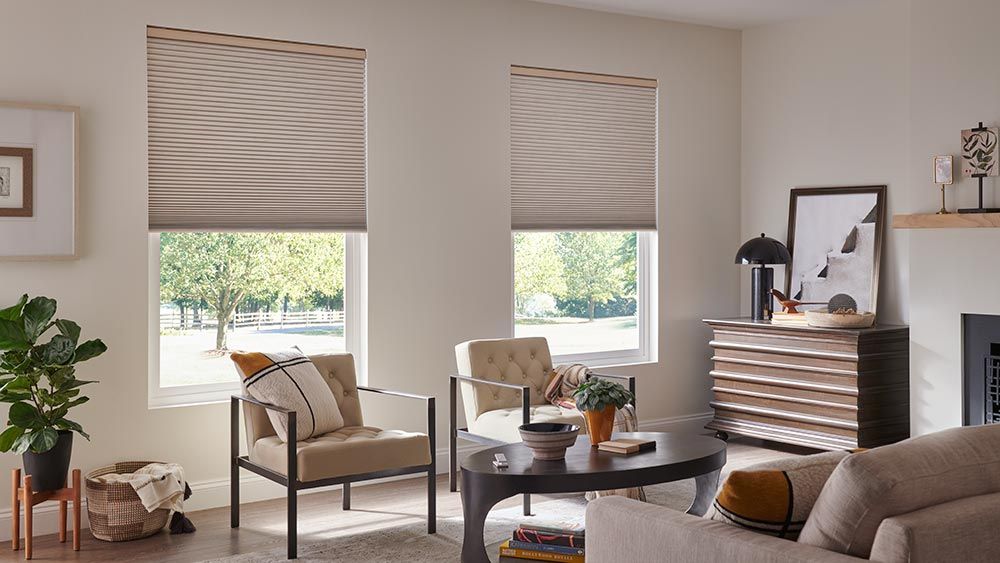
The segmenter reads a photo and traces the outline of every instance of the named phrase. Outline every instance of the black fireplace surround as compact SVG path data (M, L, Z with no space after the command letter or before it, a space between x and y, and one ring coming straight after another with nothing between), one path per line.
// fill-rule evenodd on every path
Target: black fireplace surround
M963 424L967 426L1000 423L1000 315L962 314L963 334Z

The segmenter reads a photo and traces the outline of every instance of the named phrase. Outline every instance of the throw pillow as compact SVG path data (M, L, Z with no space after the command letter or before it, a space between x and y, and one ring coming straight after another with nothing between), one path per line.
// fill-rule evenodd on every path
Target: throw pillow
M296 349L273 353L252 352L248 353L235 352L230 356L241 375L244 389L252 398L295 411L297 415L296 440L303 440L330 432L344 427L344 420L331 390L311 360ZM283 413L267 410L267 414L278 437L284 442L288 441L287 418Z
M715 500L705 517L749 530L795 541L802 529L826 481L842 459L850 454L841 450L806 456L788 458L760 464L732 472L721 487Z

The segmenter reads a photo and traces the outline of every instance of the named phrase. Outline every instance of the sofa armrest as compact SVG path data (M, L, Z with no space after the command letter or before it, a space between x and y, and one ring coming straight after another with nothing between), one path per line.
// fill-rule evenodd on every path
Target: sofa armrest
M625 561L656 561L666 563L698 563L710 561L724 561L728 563L796 563L804 561L827 563L843 563L864 561L853 557L746 530L720 522L694 516L668 508L618 497L603 497L590 503L586 511L587 563L619 563Z
M871 554L871 559L883 563L915 563L949 561L961 561L966 563L995 561L1000 553L1000 536L997 532L1000 527L1000 492L964 498L910 512L883 520L877 531Z

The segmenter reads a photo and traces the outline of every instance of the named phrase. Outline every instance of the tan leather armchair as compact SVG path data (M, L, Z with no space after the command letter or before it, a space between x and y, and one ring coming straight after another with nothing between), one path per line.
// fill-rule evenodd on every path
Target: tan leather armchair
M456 346L456 360L459 374L450 376L449 477L450 491L456 492L458 478L457 455L457 438L489 446L497 446L521 441L518 426L532 422L548 422L585 425L583 415L576 408L566 408L550 404L544 396L545 386L553 365L547 341L544 337L469 340ZM467 428L457 428L457 388L460 384ZM594 374L598 377L623 380L631 392L635 393L635 376ZM530 495L524 495L524 515L530 515Z
M297 490L343 484L343 510L350 510L350 484L355 482L407 474L427 472L428 534L436 532L435 398L357 385L354 358L350 353L309 356L331 388L346 425L333 432L301 441L295 439L297 412L258 401L248 396L231 396L231 528L239 527L239 469L243 468L287 487L287 539L289 560L297 558ZM427 433L386 430L364 424L360 391L425 401L427 408ZM267 415L267 410L279 412L288 417L289 441L284 443L279 439ZM248 455L239 456L239 408L242 402Z

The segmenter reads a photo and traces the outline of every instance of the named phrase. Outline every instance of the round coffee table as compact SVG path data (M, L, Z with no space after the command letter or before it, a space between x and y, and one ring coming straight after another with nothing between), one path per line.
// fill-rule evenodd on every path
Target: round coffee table
M483 530L486 517L491 508L501 500L522 493L563 493L624 488L696 478L696 496L687 513L703 515L710 505L716 492L720 472L726 461L726 445L723 441L708 436L667 433L615 433L613 438L637 438L657 441L655 449L627 455L599 451L592 447L586 435L581 435L574 446L568 449L564 461L534 461L531 451L519 443L482 450L466 457L461 464L461 493L464 521L464 537L461 563L486 563L490 561L484 545ZM509 469L496 469L492 463L496 453L504 453L509 463Z

